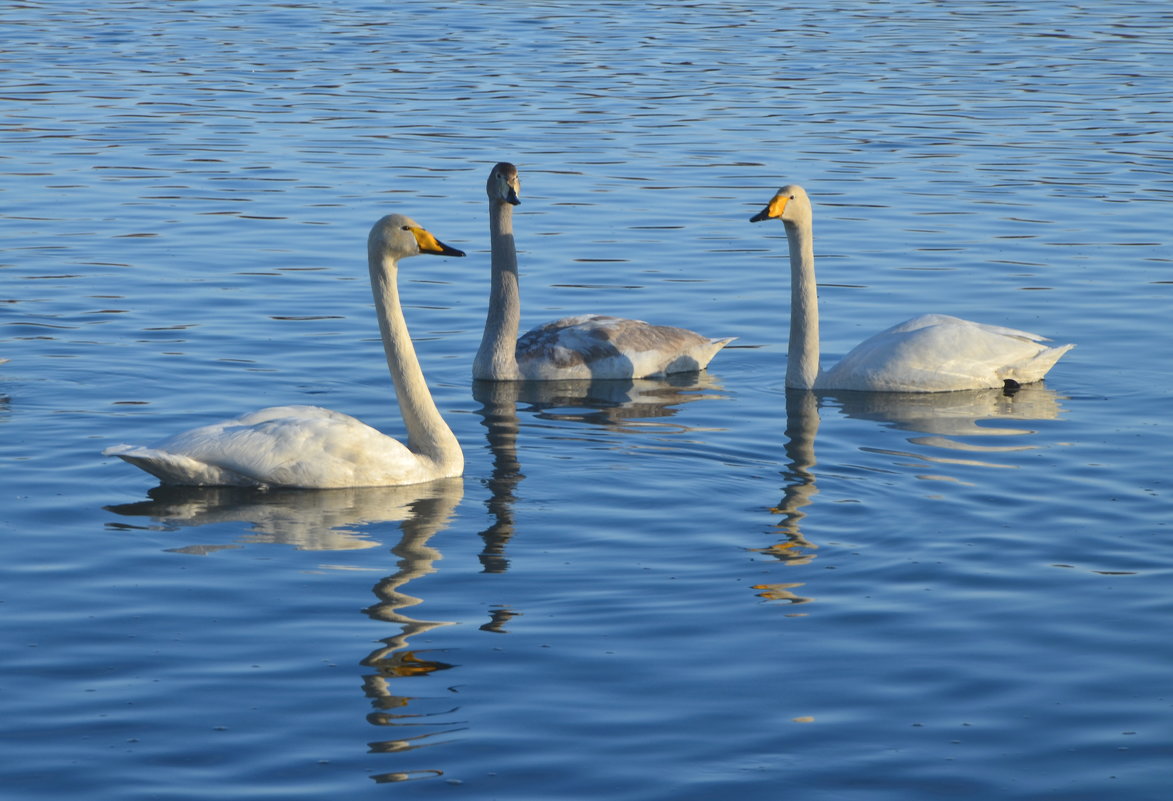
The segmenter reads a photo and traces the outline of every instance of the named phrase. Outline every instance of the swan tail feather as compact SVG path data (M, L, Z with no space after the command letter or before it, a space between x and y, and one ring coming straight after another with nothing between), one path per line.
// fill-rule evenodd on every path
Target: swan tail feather
M262 487L266 485L240 473L217 466L208 464L184 455L143 447L122 444L103 449L103 455L116 456L158 478L163 484L189 486L235 486Z
M998 374L1000 378L1020 384L1026 384L1041 381L1059 359L1076 345L1067 344L1061 346L1045 348L1027 360L1010 365Z
M738 338L736 337L725 337L723 338L710 338L708 341L708 346L704 351L697 359L698 369L705 369L718 352Z

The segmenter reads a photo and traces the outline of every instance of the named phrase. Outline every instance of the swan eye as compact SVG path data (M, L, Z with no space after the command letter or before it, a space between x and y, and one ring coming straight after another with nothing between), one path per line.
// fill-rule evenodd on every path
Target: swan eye
M401 229L401 230L406 231L411 231L411 227L407 225L403 225Z

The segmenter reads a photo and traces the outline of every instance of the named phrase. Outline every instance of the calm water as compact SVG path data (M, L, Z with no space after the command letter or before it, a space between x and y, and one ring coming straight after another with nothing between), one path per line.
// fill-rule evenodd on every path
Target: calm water
M687 800L1165 799L1173 779L1170 456L1173 149L1173 11L1159 2L804 2L789 4L570 2L231 3L12 3L1 11L0 242L0 499L2 796L15 799L397 798ZM99 452L268 404L311 402L341 410L402 435L372 315L363 257L367 227L388 211L409 213L470 258L413 260L402 269L410 323L433 391L467 451L464 479L424 487L327 492L159 491L148 476ZM1042 385L1005 395L788 397L783 388L788 304L783 226L746 222L783 182L803 183L814 198L825 355L832 360L867 334L924 310L954 313L1078 343ZM527 325L581 310L631 315L740 339L697 378L616 386L474 387L469 378L489 285L484 177L498 159L519 164L524 199L516 214Z

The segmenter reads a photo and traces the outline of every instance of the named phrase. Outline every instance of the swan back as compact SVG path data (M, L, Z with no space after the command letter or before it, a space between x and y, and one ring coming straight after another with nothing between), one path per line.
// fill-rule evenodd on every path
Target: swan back
M931 392L1003 387L1009 384L1027 384L1041 380L1060 357L1074 346L1070 344L1056 347L1046 345L1046 338L1029 332L971 321L947 315L927 314L908 320L876 334L858 345L816 380L816 389L876 391Z
M525 380L588 379L621 379L662 376L674 373L698 371L705 368L718 351L735 338L712 339L687 329L649 324L643 321L600 315L587 314L560 319L532 328L517 341L516 358L520 377Z
M287 406L267 408L183 432L148 447L117 446L106 451L142 468L165 483L212 486L244 486L318 488L381 486L417 483L431 479L417 457L405 445L346 414L314 406Z

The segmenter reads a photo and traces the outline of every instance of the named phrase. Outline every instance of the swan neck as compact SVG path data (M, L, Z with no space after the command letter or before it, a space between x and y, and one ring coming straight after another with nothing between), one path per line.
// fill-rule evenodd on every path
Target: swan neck
M489 211L491 255L491 283L488 309L483 337L474 361L473 374L476 379L517 379L516 347L520 317L520 300L517 257L512 222L512 204L498 200L490 200Z
M787 388L813 389L819 372L819 323L817 290L814 263L813 237L810 221L785 222L788 240L791 271L791 310L786 383Z
M818 491L814 469L816 462L814 445L820 421L817 396L809 390L788 389L786 393L787 423L785 432L786 442L784 448L788 461L783 473L786 480L783 498L778 508L785 516L780 528L795 542L803 541L799 524L806 514L800 510L811 502Z
M397 262L393 257L372 252L369 256L372 290L387 362L407 432L407 447L413 452L434 462L437 469L450 471L452 467L462 465L463 457L457 439L442 417L433 400L418 360L402 310L397 285Z

